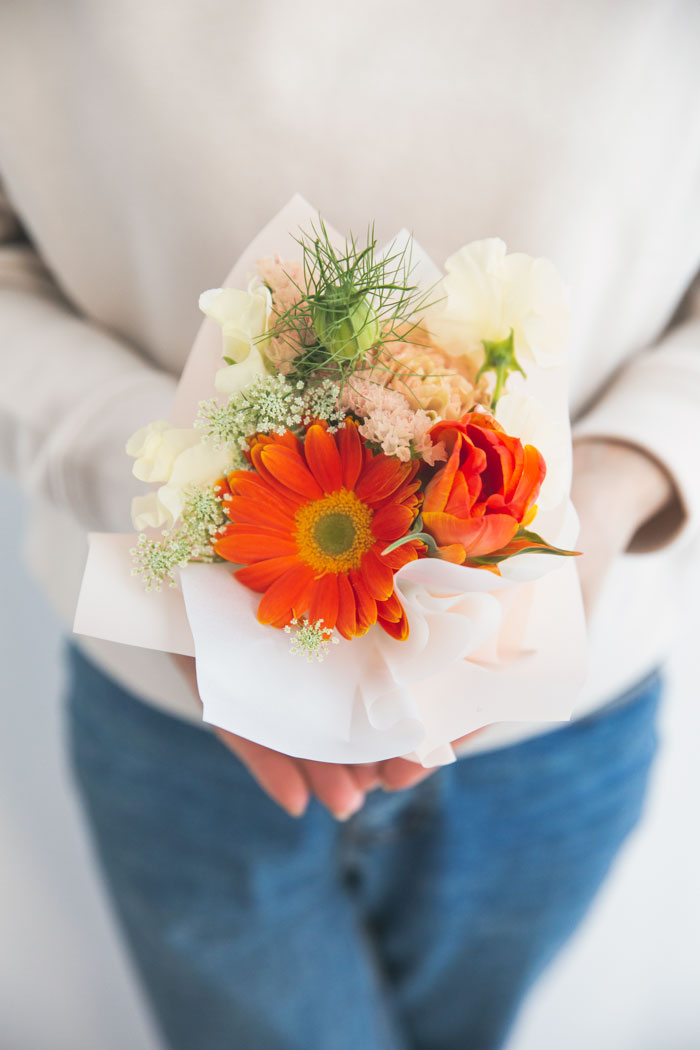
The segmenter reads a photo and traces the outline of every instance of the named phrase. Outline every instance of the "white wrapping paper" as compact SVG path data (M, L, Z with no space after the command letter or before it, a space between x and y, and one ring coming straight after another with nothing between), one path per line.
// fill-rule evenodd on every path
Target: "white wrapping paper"
M539 554L523 555L502 564L502 576L431 559L410 563L396 574L395 585L410 622L410 638L399 643L375 627L362 638L333 645L325 662L310 664L289 652L289 636L257 622L255 612L260 598L235 580L230 564L191 565L180 573L181 588L145 593L142 582L130 575L134 535L93 534L74 625L74 631L127 644L196 656L198 683L206 721L293 756L333 762L371 762L408 753L427 766L454 760L451 741L493 722L565 720L569 717L585 672L585 632L576 568L570 560ZM529 368L526 393L546 405L557 443L550 451L539 444L546 460L557 458L559 497L545 501L532 527L556 546L572 547L578 526L567 495L571 462L565 368ZM214 322L204 319L178 387L172 418L174 425L192 426L199 402L212 396L214 375L221 364L221 330ZM254 240L226 279L225 286L244 287L259 258L277 253L292 259L299 251L292 237L317 219L315 211L297 195ZM418 280L430 286L441 274L414 244Z

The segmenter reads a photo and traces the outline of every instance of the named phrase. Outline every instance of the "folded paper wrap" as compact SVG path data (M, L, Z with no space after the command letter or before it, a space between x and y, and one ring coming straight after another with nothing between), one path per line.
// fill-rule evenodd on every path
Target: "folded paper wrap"
M289 652L289 635L256 622L258 596L235 580L230 564L191 565L180 572L180 588L148 593L130 571L135 535L93 534L74 624L76 632L127 644L195 656L204 721L293 756L332 762L370 762L406 754L429 767L454 760L451 741L493 722L566 720L570 714L585 671L585 632L576 568L570 560L532 553L501 564L501 576L432 559L409 563L395 575L395 587L409 619L410 637L401 643L375 627L361 638L334 644L324 662L311 664ZM574 545L578 525L568 497L571 460L566 368L528 369L527 394L546 404L548 417L556 424L559 494L541 509L531 527L561 548ZM189 357L177 391L172 417L174 425L191 427L201 400L211 397L215 372L221 367L221 329L205 318ZM299 252L292 236L316 220L315 211L297 195L254 240L226 279L225 286L244 287L259 258L279 253L289 259ZM414 242L411 248L419 281L429 287L441 274ZM410 236L402 231L393 244Z

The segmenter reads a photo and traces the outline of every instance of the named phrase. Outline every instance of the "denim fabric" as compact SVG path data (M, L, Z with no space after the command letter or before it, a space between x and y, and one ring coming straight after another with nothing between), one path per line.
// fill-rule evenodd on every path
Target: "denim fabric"
M464 758L405 793L372 792L360 814L340 826L315 802L301 821L290 818L263 794L239 762L213 736L139 702L71 649L69 731L74 767L112 898L167 1043L174 1050L480 1050L502 1048L524 994L582 919L625 837L638 820L655 746L655 715L660 692L660 677L653 675L608 708L575 723L504 749Z

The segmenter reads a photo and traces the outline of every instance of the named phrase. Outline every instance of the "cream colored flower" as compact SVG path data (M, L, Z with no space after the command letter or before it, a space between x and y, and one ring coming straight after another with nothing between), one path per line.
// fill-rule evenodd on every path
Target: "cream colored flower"
M271 296L269 290L256 276L249 281L247 292L233 288L211 289L202 293L199 298L199 309L222 327L224 343L224 355L236 362L244 361L255 341L266 332L271 309Z
M165 482L170 478L176 458L187 449L201 441L201 434L193 429L175 428L167 420L157 420L140 429L130 437L126 445L126 453L136 459L132 469L135 477L144 482Z
M126 451L136 459L133 469L134 475L144 482L164 482L156 491L134 499L132 503L132 521L136 529L172 525L180 516L188 494L194 489L209 487L231 467L231 454L226 448L217 449L210 443L203 442L201 431L175 428L165 421L160 420L136 432L127 442Z
M255 276L249 282L247 291L233 288L211 289L202 293L199 299L199 306L203 313L221 326L223 337L223 347L222 356L234 362L216 372L215 383L216 389L223 393L232 394L238 393L256 377L268 373L264 361L256 345L257 340L267 331L271 310L271 297L269 289Z
M273 333L280 318L287 316L291 323L283 326L285 330L276 335L271 334L264 344L264 356L283 374L289 374L293 366L293 361L314 341L314 333L308 307L300 307L305 280L304 268L299 260L282 260L276 256L260 259L257 264L258 272L271 294L273 317L269 326ZM293 311L294 319L289 318Z
M244 360L238 363L220 368L215 374L214 384L217 391L230 396L238 394L253 382L256 378L270 374L257 347L253 346Z
M540 368L557 364L565 346L569 320L568 292L553 264L545 258L533 258L523 253L507 253L505 243L496 237L468 244L446 261L446 275L435 291L435 298L443 297L430 311L426 319L429 329L453 356L469 355L479 363L483 358L483 341L498 342L506 339L513 328L515 355L521 365L534 361Z

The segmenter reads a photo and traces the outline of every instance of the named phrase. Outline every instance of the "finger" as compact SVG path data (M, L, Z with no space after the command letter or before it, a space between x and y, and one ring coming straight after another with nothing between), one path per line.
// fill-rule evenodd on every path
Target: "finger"
M308 786L296 760L291 757L267 748L221 729L216 728L216 733L225 745L239 758L262 789L291 816L300 817L307 808L310 796Z
M379 786L381 782L378 769L378 763L373 763L369 764L356 764L347 766L358 788L361 792L365 793Z
M390 791L399 791L415 786L433 773L435 769L427 769L417 763L401 758L394 758L381 763L379 773L383 789Z
M311 791L323 805L327 807L335 818L342 821L346 820L360 809L364 802L364 791L359 788L348 767L343 765L304 760L300 765Z

